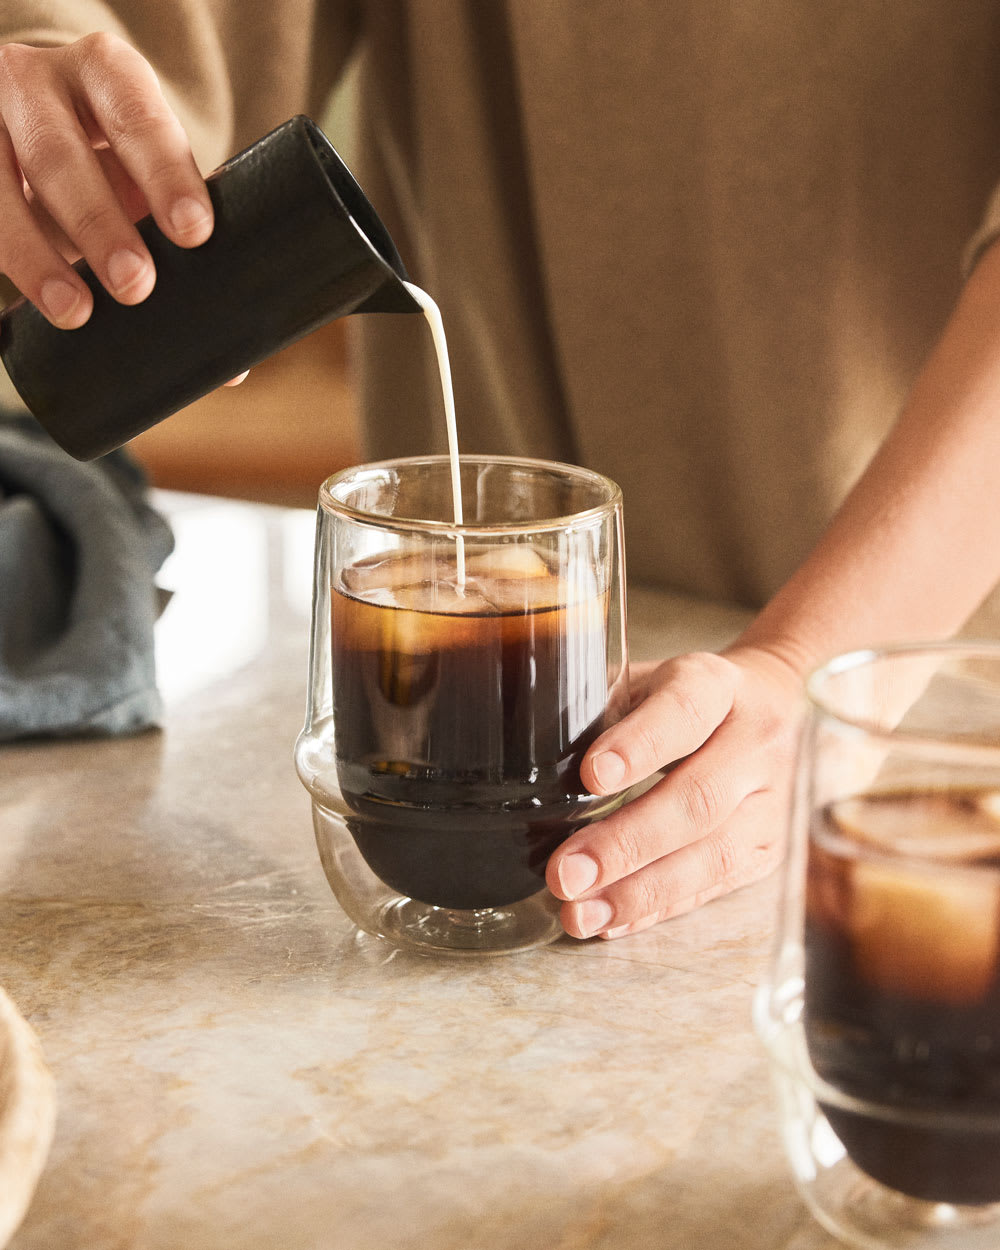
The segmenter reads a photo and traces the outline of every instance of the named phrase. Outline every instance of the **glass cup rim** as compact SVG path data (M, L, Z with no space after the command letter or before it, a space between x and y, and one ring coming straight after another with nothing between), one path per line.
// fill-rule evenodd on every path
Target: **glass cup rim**
M917 730L888 727L862 715L850 715L832 699L822 694L823 683L852 671L859 671L881 661L903 658L939 657L941 661L961 658L990 660L1000 665L1000 641L985 639L948 639L895 643L855 649L835 655L813 669L805 679L805 697L810 710L847 731L916 751L949 749L995 760L1000 754L1000 736L995 744L979 740L964 739L947 730Z
M565 462L534 457L466 453L459 456L460 465L501 465L531 470L553 470L576 479L588 482L606 492L606 500L589 508L560 516L535 518L527 521L456 524L452 521L440 521L402 516L390 516L355 507L335 497L334 488L352 480L363 481L365 475L375 475L386 470L422 466L449 467L449 456L443 453L393 458L353 465L333 473L320 485L319 502L324 511L355 523L371 525L381 529L466 536L489 536L539 533L580 527L613 515L621 508L622 490L612 479L594 470Z

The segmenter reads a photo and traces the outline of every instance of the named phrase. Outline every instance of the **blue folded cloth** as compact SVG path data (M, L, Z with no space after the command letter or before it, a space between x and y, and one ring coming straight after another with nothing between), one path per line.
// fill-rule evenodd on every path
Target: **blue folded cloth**
M79 463L59 448L30 416L0 412L0 742L37 735L127 734L159 723L162 707L154 679L153 627L157 612L156 572L172 548L172 534L165 520L148 504L146 476L127 452L117 451L91 463Z

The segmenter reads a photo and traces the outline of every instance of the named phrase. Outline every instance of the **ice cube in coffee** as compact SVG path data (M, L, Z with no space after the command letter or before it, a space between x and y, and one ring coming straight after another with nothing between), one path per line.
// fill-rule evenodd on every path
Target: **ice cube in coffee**
M512 904L541 890L546 862L553 849L588 819L597 799L583 791L578 769L585 750L603 728L608 696L606 595L590 566L571 576L554 572L542 554L525 541L465 546L461 568L453 545L446 555L432 547L383 553L345 567L332 591L333 690L336 764L340 788L350 813L347 826L368 866L389 887L421 902L449 909L485 909Z
M805 1030L811 1061L818 1075L838 1092L871 1105L871 1112L824 1103L826 1116L854 1162L869 1175L904 1194L934 1202L977 1204L1000 1202L1000 1135L994 1126L1000 1113L1000 810L994 791L971 789L886 792L836 801L818 813L810 841L807 873Z

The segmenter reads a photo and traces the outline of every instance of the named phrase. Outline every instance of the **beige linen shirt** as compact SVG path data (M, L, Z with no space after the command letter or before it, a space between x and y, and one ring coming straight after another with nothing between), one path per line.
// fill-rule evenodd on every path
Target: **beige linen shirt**
M582 462L615 477L624 489L630 579L759 606L801 560L887 430L958 292L963 257L978 229L993 237L1000 205L982 217L1000 170L1000 8L991 0L843 0L836 4L724 0L281 0L5 0L0 39L60 43L97 29L118 30L152 60L206 170L295 112L318 112L347 57L361 55L357 175L389 227L414 279L439 301L449 337L463 450L530 453ZM376 456L444 449L444 430L428 335L418 317L357 317L365 453Z

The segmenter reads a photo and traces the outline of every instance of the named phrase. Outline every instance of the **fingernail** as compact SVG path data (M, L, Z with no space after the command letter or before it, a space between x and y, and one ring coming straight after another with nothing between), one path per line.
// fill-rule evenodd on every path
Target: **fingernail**
M595 776L602 789L606 791L613 791L622 783L626 772L626 764L622 757L614 751L604 750L594 757L591 766Z
M575 899L595 883L599 872L599 865L590 855L577 852L568 855L560 861L557 867L557 875L560 886L568 899Z
M583 903L578 906L576 917L579 926L584 936L590 936L602 929L606 928L613 915L613 910L610 904L600 898Z
M627 924L608 929L602 932L600 936L604 939L613 940L628 935L631 929L631 925Z
M170 211L169 218L171 226L179 234L209 237L212 217L202 203L192 197L188 196L180 199L175 203Z
M114 291L118 293L124 293L137 284L144 275L147 269L145 260L135 252L127 249L122 249L113 254L108 263L108 275Z
M81 299L81 294L75 286L61 279L49 279L42 284L40 295L45 309L54 321L61 322L68 321Z

